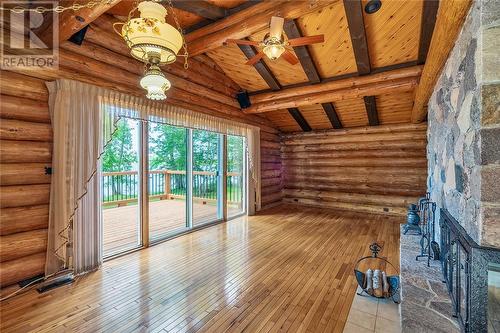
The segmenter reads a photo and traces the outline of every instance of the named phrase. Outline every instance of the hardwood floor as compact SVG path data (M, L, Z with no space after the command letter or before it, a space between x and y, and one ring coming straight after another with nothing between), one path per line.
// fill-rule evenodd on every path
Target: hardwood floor
M1 304L1 332L161 332L342 332L356 288L353 267L358 257L369 254L368 246L373 240L384 241L385 247L381 254L397 264L399 256L399 226L397 219L384 216L327 211L295 206L278 206L253 217L244 217L182 236L156 246L105 262L101 270L82 277L72 284L41 294L33 290Z

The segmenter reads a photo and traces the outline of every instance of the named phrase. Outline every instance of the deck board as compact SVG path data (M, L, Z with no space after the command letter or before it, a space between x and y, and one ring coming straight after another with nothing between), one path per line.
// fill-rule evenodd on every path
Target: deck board
M78 278L75 283L41 294L33 290L0 304L2 332L198 332L342 332L356 288L353 272L354 264L359 257L369 253L368 244L375 240L384 242L385 247L381 254L397 264L399 256L399 225L396 220L385 216L321 210L294 206L278 206L251 217L243 217L184 235L146 249L107 261L100 270Z

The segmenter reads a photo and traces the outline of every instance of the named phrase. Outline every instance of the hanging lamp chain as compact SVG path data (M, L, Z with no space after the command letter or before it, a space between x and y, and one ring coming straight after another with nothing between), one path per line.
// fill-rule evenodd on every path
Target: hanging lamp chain
M54 7L49 8L41 6L31 8L27 7L17 6L11 8L7 8L3 6L0 7L0 11L10 11L17 14L21 14L25 12L35 12L41 14L48 12L52 12L61 13L70 10L77 11L83 9L91 9L96 6L102 4L110 4L113 0L93 0L83 4L75 3L70 6L63 6L59 5Z
M189 65L188 64L188 57L189 57L186 40L184 34L177 17L174 11L172 0L166 0L169 9L174 19L176 26L182 37L183 43L184 55L177 55L179 56L183 56L184 58L184 68L188 70Z

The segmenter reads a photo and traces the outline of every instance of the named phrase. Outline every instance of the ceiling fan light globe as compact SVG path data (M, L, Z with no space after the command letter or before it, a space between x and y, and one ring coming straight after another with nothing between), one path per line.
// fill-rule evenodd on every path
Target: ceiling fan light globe
M285 50L284 46L280 45L281 44L278 44L274 45L268 45L263 48L263 51L270 60L275 60L277 59L283 54Z

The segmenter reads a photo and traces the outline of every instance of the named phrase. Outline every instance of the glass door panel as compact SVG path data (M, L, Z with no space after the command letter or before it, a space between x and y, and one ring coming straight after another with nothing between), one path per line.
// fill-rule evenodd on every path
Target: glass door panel
M186 173L187 163L187 129L168 125L153 123L149 123L148 136L148 149L149 171L148 177L149 213L149 229L150 241L154 241L179 232L187 230L187 208L186 204L187 186L187 177Z
M245 142L244 138L239 136L234 136L228 135L227 138L227 214L228 218L244 213L246 208L244 204L245 200L246 165Z
M106 147L101 159L102 185L101 191L103 219L103 253L105 257L136 248L141 246L140 209L139 203L140 183L139 169L140 161L140 136L141 124L135 120L123 118L118 121L116 130L111 141Z
M219 171L220 165L219 159L220 135L216 133L200 130L193 130L192 139L192 163L193 167L192 178L192 214L193 226L197 226L208 222L212 222L222 218L222 214L218 200L218 191L220 184L220 175Z

